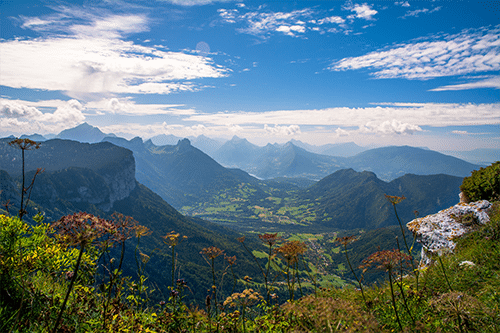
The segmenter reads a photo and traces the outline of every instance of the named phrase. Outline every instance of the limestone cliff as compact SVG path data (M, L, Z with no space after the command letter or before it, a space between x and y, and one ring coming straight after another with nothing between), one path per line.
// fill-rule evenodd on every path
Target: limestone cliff
M132 151L109 143L89 144L66 140L50 140L43 143L39 149L26 152L26 167L27 179L31 180L36 168L44 168L45 172L38 175L32 195L32 201L45 205L60 207L60 211L65 211L66 203L73 204L80 204L85 203L93 205L102 210L111 211L114 202L127 198L136 186L135 169L135 161ZM20 178L21 162L20 150L8 146L8 142L0 139L0 170L5 170L13 177Z
M478 225L487 223L489 219L487 212L492 205L489 201L484 200L470 203L461 202L458 204L434 214L419 218L413 220L407 224L408 229L416 234L417 239L422 245L421 266L425 266L431 263L431 258L433 254L440 254L440 252L446 252L453 251L456 245L454 239L463 235L475 229Z

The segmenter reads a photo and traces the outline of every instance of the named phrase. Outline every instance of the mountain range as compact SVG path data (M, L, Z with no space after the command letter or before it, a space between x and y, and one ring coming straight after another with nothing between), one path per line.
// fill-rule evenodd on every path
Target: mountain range
M244 139L241 139L235 136L232 140L228 140L217 138L210 138L203 135L195 137L191 136L187 137L193 146L199 149L226 167L237 167L250 172L246 167L257 168L250 162L248 162L249 158L246 158L246 166L238 161L238 155L243 153L238 151L238 145L251 151L257 150L256 154L260 155L265 152L264 148L253 144ZM373 149L374 148L361 147L352 142L328 144L318 146L309 144L293 139L285 144L272 144L276 147L289 145L290 143L311 153L336 157L352 157L362 152ZM74 128L65 130L58 134L49 134L42 136L38 134L29 135L22 135L35 141L44 141L48 139L57 138L69 139L82 142L95 143L99 142L105 137L116 137L114 133L105 134L98 128L85 123ZM486 166L496 161L500 160L500 149L496 148L491 148L487 149L477 149L469 151L443 151L440 153L461 159L475 165ZM153 144L158 146L169 145L176 145L178 141L185 138L169 134L162 134L153 137L150 139ZM321 175L316 175L315 179L319 179L327 175L323 174ZM358 170L354 165L346 165L342 167L352 167ZM429 150L425 146L418 149ZM229 150L229 156L224 152ZM384 175L378 175L385 179Z

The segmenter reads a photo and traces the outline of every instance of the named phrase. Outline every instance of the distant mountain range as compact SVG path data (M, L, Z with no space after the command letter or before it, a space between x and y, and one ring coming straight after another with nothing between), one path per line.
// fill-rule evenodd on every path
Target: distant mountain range
M258 146L235 136L231 140L213 139L201 135L197 137L189 137L192 146L199 149L214 159L223 166L241 169L260 178L289 177L307 177L318 180L337 170L350 167L358 171L371 170L384 180L392 180L406 173L423 174L443 173L459 176L467 176L473 168L487 165L500 159L500 149L478 149L471 151L446 151L443 155L452 156L464 161L448 159L444 162L442 156L435 155L430 168L420 159L434 157L429 154L425 155L418 153L419 157L411 157L417 151L409 148L424 150L431 152L428 148L405 147L406 151L399 147L386 147L371 149L359 146L352 142L315 146L293 139L285 144L269 144L264 147ZM43 136L36 134L29 136L22 136L40 142L50 138L63 138L83 142L94 143L102 141L104 137L117 137L113 134L105 134L96 127L84 123L74 128L65 130L57 135L49 135ZM151 142L156 146L175 145L184 138L163 134L150 138ZM386 156L392 161L387 166L383 166Z
M260 178L289 177L304 177L318 180L340 169L351 168L357 171L373 171L379 178L390 181L407 173L422 175L439 174L445 174L462 177L469 176L471 171L480 167L457 158L426 149L407 146L393 146L366 150L351 157L330 156L313 153L298 147L291 142L281 145L276 144L263 147L253 145L246 140L235 137L226 143L214 154L214 159L223 165L240 168Z
M129 141L121 138L106 138L105 141L132 150L136 159L137 171L137 180L157 193L165 200L179 209L186 205L211 200L214 195L222 190L238 188L242 184L255 180L244 172L231 170L223 167L203 152L191 145L188 139L181 140L175 145L156 146L149 140L144 142L138 137ZM254 191L261 191L257 187L253 187Z

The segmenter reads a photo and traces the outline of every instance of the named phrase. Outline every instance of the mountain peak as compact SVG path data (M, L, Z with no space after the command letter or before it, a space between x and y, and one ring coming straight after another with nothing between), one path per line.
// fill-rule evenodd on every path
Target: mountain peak
M108 136L102 132L99 128L91 125L85 122L75 127L64 130L60 132L56 137L62 139L67 139L82 142L93 143L100 142L103 138Z
M186 147L191 146L191 143L189 139L185 138L180 140L179 140L177 144L180 147Z

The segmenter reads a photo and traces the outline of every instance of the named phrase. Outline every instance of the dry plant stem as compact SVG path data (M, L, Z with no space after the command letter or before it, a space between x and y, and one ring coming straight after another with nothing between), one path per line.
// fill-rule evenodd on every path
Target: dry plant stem
M438 260L440 263L440 265L442 269L444 277L451 293L453 290L447 276L445 268L440 256L438 256Z
M363 299L366 305L366 299L364 293L363 287L359 279L355 273L350 262L347 252L347 243L344 243L344 250L346 258L347 261L351 271L357 281L360 288Z
M413 323L414 326L415 324L415 320L407 304L406 296L403 287L403 262L401 259L400 264L400 273L399 282L397 283L401 293L403 299L403 303L406 311L410 317ZM400 246L398 238L396 238L398 249L399 252L400 250Z
M396 316L397 321L401 331L403 331L403 328L401 323L400 320L396 305L393 287L392 275L392 271L389 269L388 271L390 287L391 295L392 302L393 306Z
M175 245L172 245L172 290L176 289L175 288L175 283L174 285L175 279Z
M264 277L265 281L265 285L267 297L267 302L269 305L270 299L270 292L268 283L268 279L269 275L271 262L272 258L272 246L270 243L269 246L268 261L267 266L266 273Z
M314 289L315 296L317 296L317 282L316 278L309 273L307 269L308 267L306 266L304 258L302 256L302 261L304 268L305 271L309 278L313 281Z
M53 329L52 332L53 333L57 332L58 327L62 318L62 316L65 310L66 305L73 287L76 279L78 271L81 261L85 246L84 242L83 244L82 242L80 249L79 255L75 267L73 275L64 300L58 315L58 317L55 324Z
M409 256L412 258L411 261L412 269L416 279L416 286L417 292L419 289L419 270L415 266L412 253L412 248L409 247L407 243L403 226L401 221L398 215L395 203L392 203L394 211L400 227L402 234L405 246Z
M121 248L121 252L119 264L118 269L113 272L111 272L110 280L108 289L108 293L105 305L104 304L103 315L103 327L102 325L103 330L105 330L107 317L107 310L109 306L109 303L111 299L111 295L112 291L116 278L121 270L122 263L123 263L125 248L125 241L122 241Z

